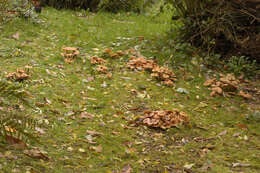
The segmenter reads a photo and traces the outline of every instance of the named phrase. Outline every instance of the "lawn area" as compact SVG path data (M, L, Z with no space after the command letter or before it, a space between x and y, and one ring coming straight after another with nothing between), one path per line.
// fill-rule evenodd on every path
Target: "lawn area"
M28 147L39 147L49 159L44 160L28 157L23 151L8 145L3 139L0 143L0 172L52 173L84 173L170 173L193 172L232 173L236 172L253 173L258 173L260 169L260 132L259 119L246 118L259 110L260 106L253 101L246 100L239 96L225 97L211 97L208 88L203 85L207 78L216 72L209 73L202 70L199 61L195 63L190 54L183 55L185 59L181 62L181 54L174 54L169 44L175 44L167 40L167 31L171 29L170 14L162 14L158 16L148 16L131 13L112 14L103 12L95 14L79 11L57 10L50 8L46 8L39 17L40 25L28 20L17 18L0 28L0 77L6 79L6 75L26 66L31 66L29 79L22 82L23 88L28 94L35 110L32 116L46 124L37 131L39 142L32 142ZM124 56L116 59L108 58L106 65L111 76L100 73L96 70L96 66L90 63L90 57L96 55L100 56L108 48L116 51L134 48L142 55L155 60L161 65L168 65L178 78L173 87L164 86L159 82L151 78L148 72L141 71L137 72L127 68L128 57ZM190 122L182 126L174 127L164 130L133 124L134 120L142 115L144 110L171 110L175 108L186 113L190 118ZM81 54L71 63L66 63L61 55L65 46L78 48ZM172 66L167 60L171 55L178 58ZM184 88L189 92L185 93L177 92L177 88ZM259 81L253 84L259 88Z

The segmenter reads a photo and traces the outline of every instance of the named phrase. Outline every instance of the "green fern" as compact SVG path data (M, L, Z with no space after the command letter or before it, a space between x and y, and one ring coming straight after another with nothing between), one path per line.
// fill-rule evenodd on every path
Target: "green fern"
M27 114L23 111L19 110L15 104L10 104L11 101L15 101L20 105L22 105L29 109L30 105L26 99L26 93L22 90L21 85L12 83L8 81L2 80L0 80L0 99L1 97L0 105L1 109L0 110L0 136L4 137L4 139L7 135L10 136L20 139L24 141L27 140L36 140L30 131L34 130L37 124L36 120L26 115Z

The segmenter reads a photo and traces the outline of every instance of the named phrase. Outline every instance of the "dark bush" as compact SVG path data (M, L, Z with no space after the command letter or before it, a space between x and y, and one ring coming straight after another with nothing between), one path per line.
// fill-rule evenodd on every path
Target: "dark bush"
M101 0L100 5L99 3L99 8L108 11L112 12L125 11L130 11L139 12L142 5L142 0Z
M58 9L64 8L71 9L78 9L76 8L85 9L92 9L90 10L95 11L97 9L98 5L100 2L100 0L41 0L41 5L45 6L43 5L51 6Z
M139 12L146 7L158 1L159 0L40 0L41 4L42 5L46 5L51 6L58 9L64 8L71 9L78 9L76 8L83 9L90 9L91 11L104 10L112 12L125 11L130 11Z
M260 60L260 12L260 0L168 0L174 7L176 12L183 24L183 26L180 32L182 40L191 42L193 45L202 47L209 51L220 53L228 57L235 55L239 56L244 55L251 57L259 62Z

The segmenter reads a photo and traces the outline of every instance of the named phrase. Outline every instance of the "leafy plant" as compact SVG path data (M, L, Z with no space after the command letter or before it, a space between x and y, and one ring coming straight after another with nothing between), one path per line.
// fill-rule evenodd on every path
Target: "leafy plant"
M228 61L227 66L230 72L231 71L237 75L246 74L248 76L254 76L258 74L256 73L260 71L257 70L257 65L255 60L251 62L249 57L242 56L238 57L236 56L232 56Z
M22 90L20 85L9 82L4 80L0 80L0 99L1 97L0 106L0 114L1 112L0 121L0 135L5 138L5 137L10 136L18 138L24 140L30 139L34 139L33 135L29 131L35 129L36 123L37 125L36 120L28 116L26 116L25 111L21 111L21 107L28 106L26 107L30 106L28 102L24 99L25 97L25 92ZM18 104L10 104L10 101L14 102L12 101L16 100Z

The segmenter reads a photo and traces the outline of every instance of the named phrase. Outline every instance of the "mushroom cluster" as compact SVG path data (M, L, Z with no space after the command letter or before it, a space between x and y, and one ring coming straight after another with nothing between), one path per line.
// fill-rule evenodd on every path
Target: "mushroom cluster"
M173 86L173 81L176 81L177 79L175 75L171 70L166 67L163 67L157 66L152 70L153 74L152 72L151 76L157 78L155 79L161 80L163 84L169 86Z
M60 54L65 58L65 62L69 63L73 62L73 61L80 53L78 49L79 48L71 47L65 47L61 49L65 52Z
M189 122L189 117L186 115L187 114L176 109L172 109L174 110L158 111L145 111L143 116L137 121L140 121L141 119L141 123L149 127L152 127L164 129L168 129L172 127L176 127L178 126Z
M145 70L151 72L151 77L153 77L160 81L162 81L162 84L169 86L173 86L173 81L176 81L177 79L175 75L171 70L166 67L162 67L157 64L154 60L147 60L146 58L142 57L136 57L132 56L127 64L127 67L133 70L137 70L140 71Z
M232 74L228 74L226 75L220 74L220 78L218 79L210 79L204 82L204 86L209 87L209 91L210 89L211 91L210 95L214 97L214 96L229 95L239 95L247 99L253 98L252 97L250 94L246 93L239 89L239 87L240 81L235 78Z
M152 60L147 60L146 58L142 57L137 57L131 56L133 57L130 57L128 64L127 62L127 67L133 70L137 70L140 71L144 70L151 71L156 67L157 67L157 64Z
M116 59L121 57L122 56L123 56L127 53L123 52L125 51L119 50L116 52L115 53L112 49L108 48L104 50L103 55L105 57Z
M106 63L106 60L102 59L104 58L100 58L97 56L93 56L92 58L91 56L90 63L94 65L98 64L102 64Z
M18 81L20 82L25 80L29 78L31 76L27 73L30 71L26 71L21 69L17 69L16 72L12 72L7 74L6 77L8 79L15 80L13 81Z

